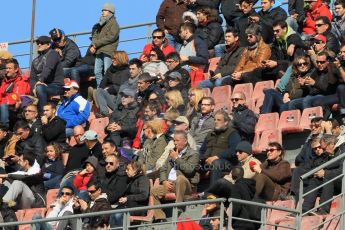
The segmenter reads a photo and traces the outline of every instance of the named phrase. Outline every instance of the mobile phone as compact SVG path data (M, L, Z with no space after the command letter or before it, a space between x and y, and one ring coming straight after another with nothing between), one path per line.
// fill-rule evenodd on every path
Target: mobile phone
M260 63L265 64L268 62L265 60L264 60Z

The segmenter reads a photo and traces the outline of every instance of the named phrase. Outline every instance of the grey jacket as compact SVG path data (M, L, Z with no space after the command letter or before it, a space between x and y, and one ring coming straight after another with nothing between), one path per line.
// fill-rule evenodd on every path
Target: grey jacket
M98 27L95 32L92 38L92 44L96 46L96 54L100 54L103 53L107 55L112 56L114 51L116 51L118 46L120 29L115 17L112 17L105 25L101 26L98 23Z
M160 170L160 182L167 181L168 179L169 174L172 168L176 165L176 176L183 175L189 180L191 184L196 185L197 185L200 179L200 176L197 170L199 163L199 157L198 153L194 150L187 146L187 149L185 153L179 158L174 161L170 156L169 156L167 160Z
M201 126L199 128L199 122L202 116L202 114L198 113L197 116L192 119L191 124L190 133L193 137L197 145L201 146L203 143L208 133L212 132L214 129L214 117L213 113L208 116L207 117Z

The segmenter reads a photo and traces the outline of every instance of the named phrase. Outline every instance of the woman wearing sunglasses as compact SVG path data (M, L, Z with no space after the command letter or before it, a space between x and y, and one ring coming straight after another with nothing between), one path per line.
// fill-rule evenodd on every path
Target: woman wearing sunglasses
M251 167L251 170L255 172L256 174L254 178L256 182L256 195L261 198L267 201L274 201L286 196L290 188L291 180L291 171L289 162L283 159L284 155L284 151L280 143L274 142L269 142L267 150L267 159L260 165L256 164Z
M274 112L282 112L289 109L289 103L291 100L304 97L307 93L304 88L305 79L308 79L312 72L315 71L308 56L299 56L294 59L292 67L292 73L286 86L284 91L282 92L278 89L268 89L263 91L265 95L263 104L260 109L260 113L262 114Z
M156 77L160 77L164 75L168 70L168 68L166 64L165 63L165 56L163 52L160 48L156 47L153 47L148 55L148 62L144 63L143 66L143 72L146 72L150 74L151 76Z

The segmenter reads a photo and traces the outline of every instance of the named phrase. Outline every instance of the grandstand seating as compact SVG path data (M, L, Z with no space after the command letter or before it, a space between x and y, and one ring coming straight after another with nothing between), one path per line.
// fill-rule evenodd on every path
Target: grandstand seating
M237 92L241 92L244 93L244 94L246 98L246 102L248 102L252 99L253 91L253 84L251 83L245 83L241 84L237 84L235 85L233 90L233 94Z
M229 111L231 111L231 87L228 85L223 86L215 87L212 92L212 97L214 98L215 102L215 111L219 109L226 109Z
M47 209L45 208L32 208L30 209L26 209L23 217L22 221L27 221L32 220L35 214L39 214L40 215L44 218L46 214ZM19 230L30 230L30 225L20 225L19 228Z
M276 210L271 210L271 211L267 213L267 223L276 224L278 220L279 221L286 219L286 217L289 213L284 211ZM293 209L295 205L293 200L289 200L283 201L277 200L279 201L272 202L272 205L280 207L289 208ZM268 226L266 229L268 230L275 229L273 226Z
M274 88L274 82L271 80L267 81L257 82L255 85L252 97L254 103L254 107L253 110L255 113L259 113L259 110L264 100L264 90Z
M109 118L107 117L103 117L105 118L99 118L92 120L91 124L89 129L95 131L98 135L98 139L102 144L103 142L103 141L106 136L105 129L109 123Z
M153 220L154 214L154 209L148 209L147 211L147 215L145 216L131 216L129 217L131 222L137 221L144 222L151 222ZM152 195L149 196L149 201L148 205L149 207L154 206L154 199Z
M204 96L211 97L212 95L211 90L208 88L203 88L202 91L203 89Z
M292 133L299 132L303 131L303 128L301 128L300 123L301 118L301 114L299 110L291 110L289 111L285 111L281 113L280 119L278 125L278 129L279 129L284 133Z
M300 123L300 127L304 129L310 129L310 123L313 118L318 117L323 117L323 111L321 106L319 106L317 107L307 108L303 110Z
M322 220L322 217L320 216L305 216L303 217L302 218L302 222L301 226L303 226L303 229L311 229L315 227L320 224L321 224ZM295 220L293 219L286 219L277 223L277 224L282 225L277 228L277 230L284 230L289 229L285 227L295 227Z
M277 113L270 113L266 114L262 114L260 115L254 131L260 134L264 131L267 130L273 130L278 128L279 116L279 114Z
M47 191L46 198L46 208L49 209L51 205L52 202L56 199L58 195L59 189L50 189Z
M261 135L259 133L255 133L254 141L252 147L253 147L253 151L254 153L258 153L262 152L267 149L269 141L270 142L277 142L281 144L282 144L282 134L280 130L278 129L275 129L271 130L267 130L263 131Z
M216 57L209 59L208 75L210 75L210 71L215 71L220 60L220 57Z

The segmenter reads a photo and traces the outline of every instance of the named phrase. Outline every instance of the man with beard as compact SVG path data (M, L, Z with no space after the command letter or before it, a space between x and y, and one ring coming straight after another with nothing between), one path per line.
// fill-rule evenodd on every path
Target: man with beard
M66 144L66 134L65 132L66 122L57 116L56 115L56 105L53 103L49 103L44 106L43 110L44 114L41 118L42 126L42 135L46 142L48 143L55 142L60 144L63 146L67 145Z
M115 17L114 16L115 10L115 6L111 3L108 2L103 5L102 10L102 15L98 24L96 24L96 28L95 32L92 37L92 45L89 52L96 54L95 67L95 74L98 87L99 86L105 72L109 68L112 63L112 56L114 52L117 48L119 41L119 35L120 29Z

